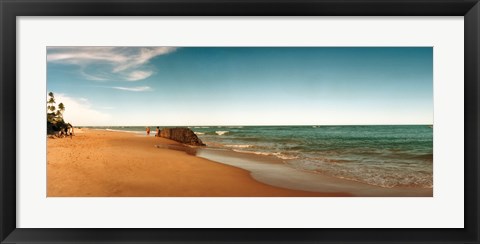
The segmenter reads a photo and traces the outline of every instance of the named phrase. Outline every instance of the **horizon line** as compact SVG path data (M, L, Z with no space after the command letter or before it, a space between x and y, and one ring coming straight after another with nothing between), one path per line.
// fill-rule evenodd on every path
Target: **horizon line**
M413 124L414 123L410 124L282 124L274 125L276 124L266 125L241 125L237 124L233 125L79 125L75 127L109 127L107 126L116 127L124 126L133 127L144 127L148 126L153 127L157 126L160 127L162 126L167 127L190 127L194 126L199 127L227 127L250 126L258 126L256 127L265 126L390 126L413 125L433 125L433 123L417 123Z

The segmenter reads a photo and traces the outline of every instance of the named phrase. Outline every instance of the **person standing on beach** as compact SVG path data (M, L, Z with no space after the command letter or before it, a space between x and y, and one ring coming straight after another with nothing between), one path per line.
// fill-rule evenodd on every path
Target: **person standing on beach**
M148 127L147 126L146 131L147 137L150 133L150 127Z
M160 130L158 126L156 128L156 132L155 137L160 137Z

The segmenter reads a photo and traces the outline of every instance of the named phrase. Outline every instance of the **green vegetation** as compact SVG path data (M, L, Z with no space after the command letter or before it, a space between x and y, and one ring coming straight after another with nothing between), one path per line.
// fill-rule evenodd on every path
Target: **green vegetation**
M65 110L65 107L63 103L59 103L58 105L58 109L57 110L55 98L53 92L49 92L48 95L49 97L47 101L47 134L50 135L58 134L61 131L63 131L68 128L72 127L71 124L65 122L63 118L63 114Z

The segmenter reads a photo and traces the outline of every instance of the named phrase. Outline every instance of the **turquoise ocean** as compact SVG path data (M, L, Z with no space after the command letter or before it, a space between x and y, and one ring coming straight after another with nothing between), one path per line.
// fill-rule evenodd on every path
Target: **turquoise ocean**
M230 150L242 153L269 156L295 169L328 175L335 177L383 187L408 187L433 188L433 129L426 125L375 125L373 126L186 126L194 131L203 142L207 144L207 148L222 150ZM145 135L145 126L107 126L92 128L119 131L125 131ZM153 136L156 126L150 126Z

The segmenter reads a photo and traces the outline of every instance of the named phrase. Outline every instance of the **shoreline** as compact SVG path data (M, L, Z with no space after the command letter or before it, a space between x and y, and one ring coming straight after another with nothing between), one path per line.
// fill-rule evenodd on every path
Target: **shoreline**
M316 192L300 190L293 190L269 185L258 181L253 178L249 171L239 168L188 154L181 150L175 150L167 147L182 147L182 144L163 138L136 135L126 132L119 132L85 129L75 129L75 136L71 138L47 139L47 197L192 197L196 196L205 197L224 197L228 196L241 197L343 197L352 195L345 192ZM168 148L155 147L155 145L163 145Z
M209 159L214 161L241 168L250 171L253 178L260 182L274 186L295 190L300 190L318 192L347 192L358 197L433 197L433 188L425 188L403 187L389 188L372 185L364 183L313 172L299 170L288 166L275 158L267 156L247 154L233 151L204 148L197 149L197 156Z
M212 190L219 187L209 186L211 193L204 192L191 193L191 195L180 193L175 194L169 191L156 191L140 194L124 195L120 189L118 193L109 193L105 196L215 196L326 196L333 197L338 196L377 197L433 197L433 188L387 188L339 178L322 174L298 170L288 166L281 161L271 157L237 152L230 150L215 149L206 147L191 147L168 139L148 136L136 133L96 129L82 129L79 134L109 137L114 137L107 140L121 147L117 140L120 136L123 141L142 142L141 150L147 150L154 154L148 160L155 160L155 148L160 156L167 154L180 158L181 162L191 161L208 168L205 163L216 164L226 167L222 171L240 170L246 177L237 177L232 181L245 182L247 178L255 183L285 191L279 195L275 192L269 191L255 190L249 193L223 189L224 192L213 192ZM48 196L65 196L54 191L47 191ZM176 174L191 174L191 172L179 170L178 172L174 170ZM97 194L85 196L102 196Z

